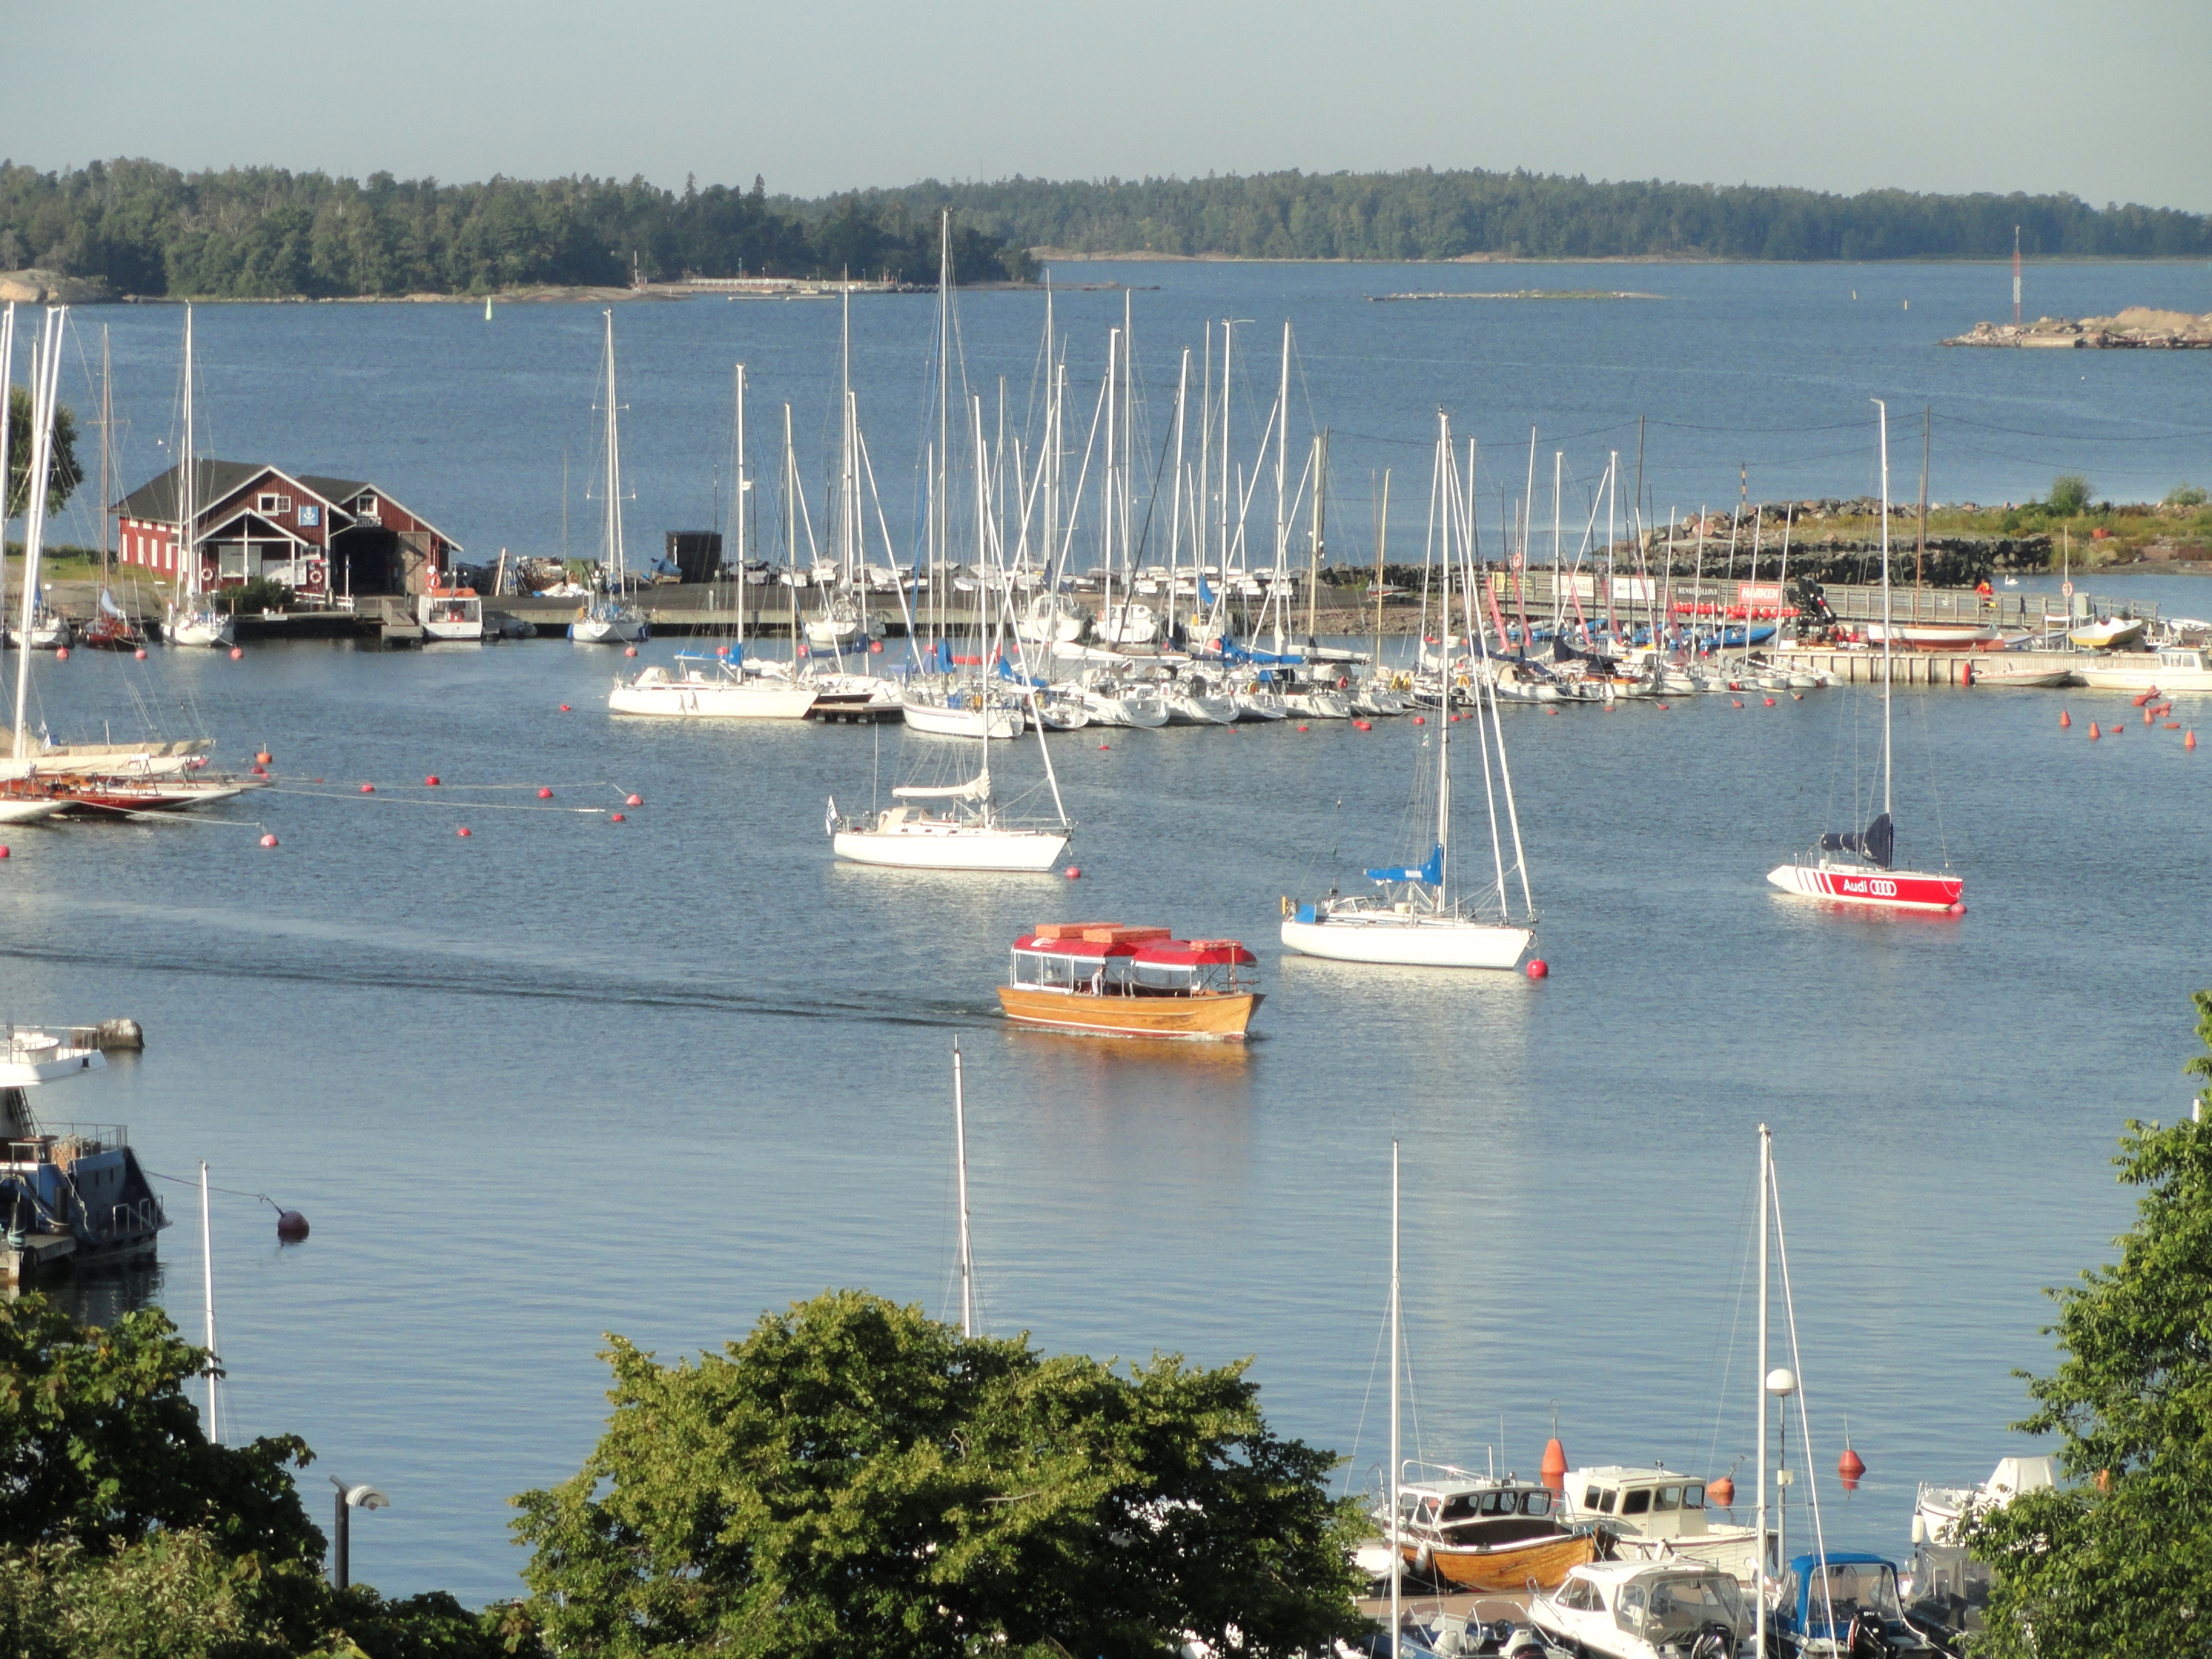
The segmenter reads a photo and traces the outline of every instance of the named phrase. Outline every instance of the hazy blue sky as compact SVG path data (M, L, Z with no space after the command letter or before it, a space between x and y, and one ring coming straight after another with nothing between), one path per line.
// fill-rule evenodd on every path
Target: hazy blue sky
M2071 191L2083 197L2212 210L2212 0L1833 1L1817 3L1412 0L1358 7L1205 0L1120 0L1112 4L725 3L693 0L630 7L574 0L121 1L95 9L42 5L16 15L0 104L0 153L46 167L137 154L189 167L247 162L460 179L572 173L749 182L803 194L921 178L1468 167L1855 189Z

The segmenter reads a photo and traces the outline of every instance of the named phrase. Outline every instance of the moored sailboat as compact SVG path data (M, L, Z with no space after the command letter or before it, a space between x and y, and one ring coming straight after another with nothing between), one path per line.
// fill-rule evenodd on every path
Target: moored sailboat
M605 311L604 359L605 389L603 483L605 513L602 579L606 585L605 593L580 606L568 630L569 639L579 643L636 643L649 637L645 617L628 600L622 505L622 490L613 312Z
M1883 615L1881 693L1881 811L1857 830L1823 833L1814 850L1771 869L1767 878L1771 884L1790 895L1857 907L1964 914L1963 877L1950 873L1897 867L1893 788L1893 672L1889 546L1889 483L1886 405L1879 399L1882 512L1881 574Z
M180 461L176 471L180 546L178 550L179 587L170 600L163 629L164 638L171 645L227 649L234 643L234 621L228 612L218 611L208 599L200 550L198 480L194 421L192 307L186 305L183 351L182 434ZM88 634L88 643L112 649L136 648L137 641L127 626L118 629L113 623L125 621L104 589L101 622L108 624L96 638Z

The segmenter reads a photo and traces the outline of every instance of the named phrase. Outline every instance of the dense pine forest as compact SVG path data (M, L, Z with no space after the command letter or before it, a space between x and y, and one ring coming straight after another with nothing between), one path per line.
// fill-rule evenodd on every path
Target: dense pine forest
M1395 260L1470 256L1848 260L2004 258L2017 225L2029 257L2202 257L2212 254L2212 218L2171 210L2087 204L2069 196L1939 196L1884 191L1848 197L1782 188L1621 182L1474 171L1060 182L1021 179L865 191L808 200L718 185L670 191L639 179L492 180L468 185L252 168L188 174L145 160L119 160L57 173L0 162L0 270L31 267L103 283L113 295L251 298L483 292L539 284L607 285L694 276L853 276L934 283L939 210L953 209L955 277L963 283L1027 278L1032 247L1086 252Z

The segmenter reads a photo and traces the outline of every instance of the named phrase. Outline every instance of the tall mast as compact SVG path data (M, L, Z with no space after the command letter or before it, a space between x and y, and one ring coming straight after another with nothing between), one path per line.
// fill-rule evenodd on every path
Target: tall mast
M112 358L108 325L102 324L100 484L100 517L101 544L101 578L103 591L109 582L109 556L112 544L110 530L110 508L114 498L112 475ZM0 476L4 476L4 467L0 467Z
M1128 592L1134 595L1133 521L1135 470L1133 444L1133 292L1125 288L1122 332L1121 434L1123 454L1120 537L1121 563L1129 576Z
M1325 531L1326 477L1329 431L1326 428L1316 436L1312 464L1313 486L1308 595L1309 599L1307 638L1311 642L1316 631L1319 564L1323 547Z
M202 573L198 552L197 520L198 516L194 410L193 309L188 301L185 318L182 453L179 463L178 496L179 522L178 552L183 595L196 602L202 590Z
M745 420L745 365L740 362L734 366L734 507L738 578L737 585L738 640L741 647L744 638L744 609L747 544L746 531L749 485L746 474Z
M52 434L65 307L48 307L32 361L32 452L27 474L22 605L15 712L14 754L18 761L27 757L27 716L30 659L33 654L29 643L37 593L37 581L46 518L47 484L52 459Z
M1287 562L1288 510L1286 470L1287 399L1291 326L1286 318L1283 330L1276 416L1275 526L1274 566L1277 578L1271 598L1274 603L1276 650L1281 653L1281 580Z
M1231 498L1230 472L1231 465L1231 348L1233 319L1224 319L1223 324L1222 382L1220 403L1220 427L1219 486L1215 556L1225 581L1227 573L1229 548L1228 519Z
M1212 487L1212 321L1206 319L1203 358L1201 409L1201 442L1193 515L1194 568L1201 572L1205 565L1207 544L1205 507Z
M958 1247L962 1297L962 1332L963 1338L973 1339L976 1334L974 1312L973 1273L965 1151L963 1061L957 1037L953 1046L953 1068L956 1126L956 1158L957 1172Z
M796 563L799 507L797 495L798 482L793 441L792 405L787 401L783 405L783 483L782 500L785 529L786 576L790 578L786 589L790 597L789 633L793 665L796 668L799 648L798 592Z
M605 313L605 342L606 404L605 414L605 552L617 600L621 597L624 568L620 493L620 472L616 363L612 312L611 307Z
M1400 1186L1399 1142L1392 1141L1390 1326L1390 1437L1389 1496L1390 1557L1391 1655L1397 1656L1401 1623L1401 1582L1402 1568L1400 1549L1401 1453L1400 1433L1400 1369L1402 1347L1401 1331Z
M1455 504L1450 483L1455 469L1448 413L1439 410L1438 465L1440 486L1445 493L1443 503L1443 588L1440 635L1443 656L1440 678L1443 717L1437 723L1438 759L1437 820L1437 842L1439 851L1437 902L1440 908L1445 905L1449 890L1449 833L1450 796L1449 769L1449 730L1452 723L1451 604L1453 565L1452 528Z
M1764 1122L1759 1127L1759 1147L1758 1252L1759 1310L1757 1342L1758 1359L1753 1387L1758 1414L1756 1448L1758 1471L1755 1531L1755 1549L1758 1565L1754 1584L1755 1630L1754 1653L1766 1653L1766 1597L1763 1590L1767 1571L1767 1516L1768 1503L1766 1381L1768 1372L1769 1188L1771 1161L1771 1131Z
M1881 549L1883 627L1883 811L1886 816L1892 811L1892 746L1891 743L1893 623L1889 550L1889 521L1890 507L1886 403L1873 398L1878 410L1881 451Z
M1118 504L1116 425L1118 402L1115 394L1117 368L1121 337L1119 329L1109 329L1109 349L1105 399L1106 420L1106 474L1102 495L1101 550L1105 562L1104 602L1101 608L1101 618L1115 636L1109 643L1120 643L1121 623L1113 617L1115 552L1115 518Z
M12 473L10 470L9 406L11 397L15 314L15 304L10 301L0 312L0 530L4 530ZM15 707L20 714L27 693L27 663L30 653L27 644L19 654ZM30 619L30 587L27 546L23 616L26 643ZM4 613L4 576L0 573L0 615ZM4 574L4 559L0 559L0 572ZM4 537L0 537L0 550L4 550Z
M1181 539L1184 510L1185 424L1190 353L1186 345L1182 350L1175 408L1175 475L1173 489L1166 615L1162 639L1164 643L1173 640Z
M203 1159L200 1164L200 1185L204 1279L204 1335L210 1363L206 1376L208 1404L206 1434L210 1443L222 1444L218 1385L220 1375L212 1280L211 1238L208 1166Z
M949 555L950 538L949 439L949 380L951 359L951 330L950 315L952 269L950 248L950 208L940 213L939 310L938 353L939 397L935 506L931 541L933 594L938 562Z

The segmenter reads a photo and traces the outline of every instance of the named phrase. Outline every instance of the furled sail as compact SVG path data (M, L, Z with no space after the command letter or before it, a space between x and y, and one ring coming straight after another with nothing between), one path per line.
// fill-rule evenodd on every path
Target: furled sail
M990 775L987 769L973 779L961 784L940 787L896 786L891 792L894 797L900 799L981 801L991 794Z
M1823 834L1820 842L1821 850L1856 852L1883 869L1892 868L1895 833L1891 816L1886 812L1876 817L1863 831Z
M1425 864L1417 867L1383 867L1365 869L1364 873L1369 879L1382 882L1420 882L1434 887L1442 884L1443 849L1440 843L1433 847Z

